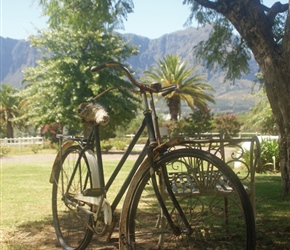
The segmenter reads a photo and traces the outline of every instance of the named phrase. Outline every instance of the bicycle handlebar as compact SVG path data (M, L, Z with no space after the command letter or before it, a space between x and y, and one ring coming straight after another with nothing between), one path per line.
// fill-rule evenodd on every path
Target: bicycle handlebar
M97 66L93 66L91 69L92 72L96 72L103 69L110 67L117 67L122 69L125 73L128 78L133 85L139 88L141 93L144 92L157 93L162 92L162 96L165 96L170 93L176 89L176 85L172 85L168 87L163 88L155 87L155 85L153 84L149 86L141 83L137 82L130 72L128 68L124 65L120 63L116 62L108 62Z
M138 83L135 79L131 74L128 68L124 65L120 63L116 62L106 62L108 63L100 64L102 65L92 67L91 70L92 72L96 72L105 68L110 67L117 67L122 69L125 73L128 78L133 85L141 89L139 90L142 92L150 91L148 92L157 92L155 89L143 84Z

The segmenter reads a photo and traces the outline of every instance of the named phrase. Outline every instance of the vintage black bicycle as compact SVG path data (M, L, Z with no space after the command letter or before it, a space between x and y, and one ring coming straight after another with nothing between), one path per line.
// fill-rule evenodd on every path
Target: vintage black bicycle
M111 176L104 176L105 162L103 164L100 142L100 125L108 122L108 114L102 106L93 102L88 102L81 104L78 111L81 118L90 128L88 135L81 137L58 135L61 146L54 163L50 180L53 184L52 199L52 206L54 226L59 243L65 249L86 249L92 239L93 235L101 240L104 236L108 239L114 230L119 230L119 249L255 249L255 220L252 208L246 191L239 179L229 166L217 156L205 151L193 148L187 143L179 139L172 139L162 143L159 131L158 119L154 105L154 96L158 93L164 96L176 90L176 86L162 87L160 83L155 83L148 85L137 82L125 66L116 62L110 62L92 68L93 73L109 67L117 67L123 71L134 86L133 91L139 94L143 101L143 109L144 119L138 130ZM114 180L124 165L138 140L145 129L147 129L148 140L131 169L115 197L107 196L109 190L114 189ZM124 196L121 212L116 208Z

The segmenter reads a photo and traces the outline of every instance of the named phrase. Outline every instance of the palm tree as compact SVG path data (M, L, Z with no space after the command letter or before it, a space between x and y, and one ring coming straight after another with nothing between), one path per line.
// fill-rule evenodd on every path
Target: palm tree
M207 102L211 102L214 103L214 99L212 95L205 91L215 91L210 85L205 83L205 74L194 74L196 67L187 68L188 61L181 62L181 58L176 55L168 55L158 62L159 69L154 67L151 71L145 71L146 79L150 81L160 81L163 87L173 85L171 84L176 84L177 86L176 90L170 94L166 96L167 105L169 109L171 120L176 121L181 117L181 100L185 101L185 102L193 112L195 107L201 110L206 110L208 107Z
M19 98L15 95L18 91L18 90L8 85L4 84L1 86L0 93L0 117L1 129L4 133L7 138L13 138L14 136L14 119L18 116L19 112L18 107L18 102Z

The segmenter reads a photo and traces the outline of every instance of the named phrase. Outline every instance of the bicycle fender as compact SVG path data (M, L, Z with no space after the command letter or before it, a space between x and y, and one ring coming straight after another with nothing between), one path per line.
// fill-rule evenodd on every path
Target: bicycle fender
M120 218L119 229L119 240L120 238L119 244L119 248L122 250L128 250L129 248L128 244L127 243L127 239L125 238L126 232L126 225L125 220L126 222L127 214L129 209L128 205L130 204L131 194L132 196L132 190L136 190L138 183L139 182L134 180L139 180L143 175L145 171L149 168L149 163L148 158L145 158L134 175L130 184L128 188L127 193L125 196L125 200L124 201Z
M99 171L98 165L97 158L93 151L91 150L86 150L85 153L88 163L91 172L92 182L93 188L101 188L99 176L100 176ZM110 225L112 221L112 212L110 204L107 199L104 199L102 206L104 214L104 220L105 224ZM100 201L100 197L92 197L88 196L83 198L88 198L95 202L93 203L91 203L99 206Z
M54 179L54 175L56 171L57 167L61 166L60 165L59 162L60 164L61 156L61 152L66 152L64 151L75 143L72 141L68 141L64 143L61 148L58 152L53 164L53 165L50 177L49 182L53 184Z
M100 177L99 172L97 158L93 151L91 150L86 150L85 153L86 159L87 159L91 174L93 187L91 188L101 188L100 184L99 175Z

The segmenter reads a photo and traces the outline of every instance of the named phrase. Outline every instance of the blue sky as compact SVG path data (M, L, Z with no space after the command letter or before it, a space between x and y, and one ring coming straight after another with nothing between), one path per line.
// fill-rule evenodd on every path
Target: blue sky
M183 0L133 0L135 8L133 13L128 16L128 20L125 24L125 31L121 32L132 33L153 39L160 37L165 34L180 30L185 28L184 25L190 13L189 6L182 4ZM36 28L41 29L46 27L45 22L45 18L41 17L41 10L38 5L38 0L0 0L0 36L18 39L26 39L31 34L35 34ZM274 0L265 0L264 3L274 3ZM287 0L279 0L283 3L287 2Z

